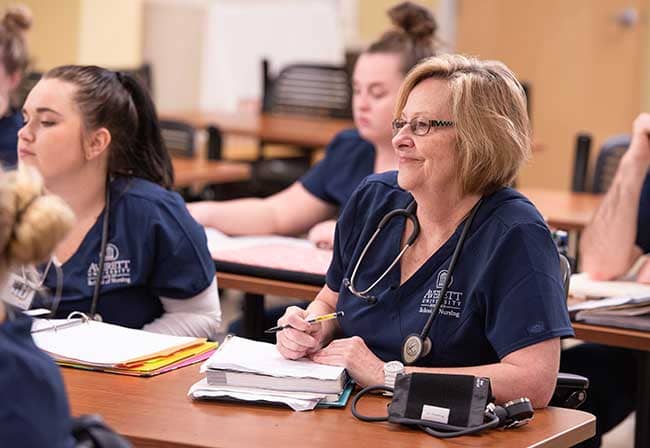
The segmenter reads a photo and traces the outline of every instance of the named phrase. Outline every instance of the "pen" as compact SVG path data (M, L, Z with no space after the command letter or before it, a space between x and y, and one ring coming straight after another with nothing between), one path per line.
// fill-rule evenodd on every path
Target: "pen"
M314 317L306 320L307 323L312 324L333 319L344 316L344 311L340 311L336 312ZM282 326L276 326L265 330L265 333L274 333L282 330L287 328L291 328L291 325L284 325Z

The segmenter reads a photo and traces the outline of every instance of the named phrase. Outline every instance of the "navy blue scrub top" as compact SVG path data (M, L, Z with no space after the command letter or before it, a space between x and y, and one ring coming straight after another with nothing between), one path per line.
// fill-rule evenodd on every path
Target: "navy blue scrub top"
M215 277L215 267L207 247L207 242L204 230L190 215L183 200L179 195L151 182L139 178L117 177L110 183L111 193L109 235L104 270L97 309L103 321L133 328L140 328L163 314L163 308L159 297L182 299L191 298L209 287ZM63 264L63 292L57 315L64 318L72 311L89 311L98 269L104 213L103 212L88 232L75 254ZM54 295L56 285L55 269L49 268L45 284Z
M646 176L642 189L640 198L638 218L636 244L642 249L643 253L650 253L650 174Z
M64 387L58 368L49 356L36 347L31 336L31 319L17 313L13 320L6 319L0 326L0 445L8 447L74 447L74 441L71 435L71 420Z
M573 332L567 311L557 252L545 222L531 203L519 193L509 188L504 188L484 198L470 229L444 301L431 329L432 351L417 364L425 366L470 366L494 363L514 351L550 338L572 336ZM378 298L377 304L369 305L341 286L342 280L350 277L358 258L383 216L394 209L406 208L414 198L397 185L397 172L393 171L368 177L354 194L339 219L336 230L333 260L327 274L327 287L340 293L336 311L345 311L344 317L339 319L344 337L360 336L376 356L385 361L401 359L401 344L409 334L420 333L439 295L451 256L463 226L458 227L452 237L400 286L400 263L370 292ZM383 230L362 261L355 280L355 288L364 290L379 277L398 253L406 218L394 218Z
M300 180L303 185L311 194L324 201L339 207L343 207L364 178L374 173L375 157L375 147L367 141L363 140L356 129L341 131L327 147L325 157L305 174Z
M17 165L17 134L23 125L23 118L20 111L10 111L9 114L0 119L0 162L5 169L12 168Z

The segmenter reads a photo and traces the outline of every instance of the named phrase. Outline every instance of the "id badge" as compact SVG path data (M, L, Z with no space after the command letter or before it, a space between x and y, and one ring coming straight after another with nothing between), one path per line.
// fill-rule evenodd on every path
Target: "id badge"
M21 276L14 273L10 273L4 286L1 293L2 295L0 298L5 302L22 310L26 310L30 308L35 294L35 291L28 281Z

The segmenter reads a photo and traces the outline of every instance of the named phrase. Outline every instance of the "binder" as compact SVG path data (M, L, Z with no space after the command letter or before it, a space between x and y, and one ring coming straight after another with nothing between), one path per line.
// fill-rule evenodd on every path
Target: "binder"
M72 367L138 376L151 376L206 359L218 345L203 338L173 336L148 332L81 318L83 319L35 319L32 328L32 336L36 345L55 359L60 365Z

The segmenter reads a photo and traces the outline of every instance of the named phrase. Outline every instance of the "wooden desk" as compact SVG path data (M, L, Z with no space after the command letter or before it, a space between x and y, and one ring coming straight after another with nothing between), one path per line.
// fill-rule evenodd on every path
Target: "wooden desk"
M573 322L573 327L577 338L587 341L607 345L649 352L650 352L650 332L595 325ZM650 372L648 377L650 379Z
M275 295L293 298L309 300L313 300L317 294L323 287L305 284L274 280L267 279L245 275L217 272L218 285L220 288L233 289L253 294L266 295Z
M638 400L636 412L637 422L650 422L650 332L647 332L579 323L572 323L577 338L590 342L631 349L639 351L638 388ZM255 324L263 321L259 314L264 314L263 299L263 294L272 294L310 300L314 298L320 289L318 286L295 284L247 276L218 273L219 284L225 287L259 295L257 299L259 303L248 303L245 307L245 328L254 327ZM650 446L650 427L646 424L636 424L635 429L635 448L645 448Z
M292 116L288 115L276 115L262 114L255 112L234 112L214 111L210 112L190 111L171 111L159 113L161 119L184 121L197 128L206 128L210 126L216 126L225 134L232 134L257 138L268 142L294 145L312 148L326 146L336 134L345 129L354 127L353 121L340 119Z
M129 439L138 447L275 447L282 448L295 446L353 448L361 446L384 447L500 447L569 447L595 434L595 417L581 411L553 408L537 411L531 423L519 429L505 431L493 430L478 436L468 436L445 441L433 438L420 431L386 423L367 423L358 421L351 415L349 405L343 409L319 409L308 412L295 412L282 408L218 402L193 402L186 396L189 386L201 378L196 365L151 378L137 378L65 368L61 369L64 378L73 415L99 413L112 428ZM360 408L362 412L378 415L386 412L387 398L369 396Z
M572 323L577 337L583 340L618 347L638 350L638 359L637 404L636 409L635 448L645 448L650 447L650 332L646 332L626 329L579 323Z
M540 189L531 189L520 189L519 191L530 199L542 214L550 226L560 228L566 230L580 230L586 226L590 221L601 202L603 195L599 195L587 193L576 193L567 191Z
M175 177L174 187L179 188L183 188L188 187L196 183L220 184L225 183L245 181L249 180L251 176L251 168L249 164L244 163L220 161L197 159L193 159L173 158L172 161Z

